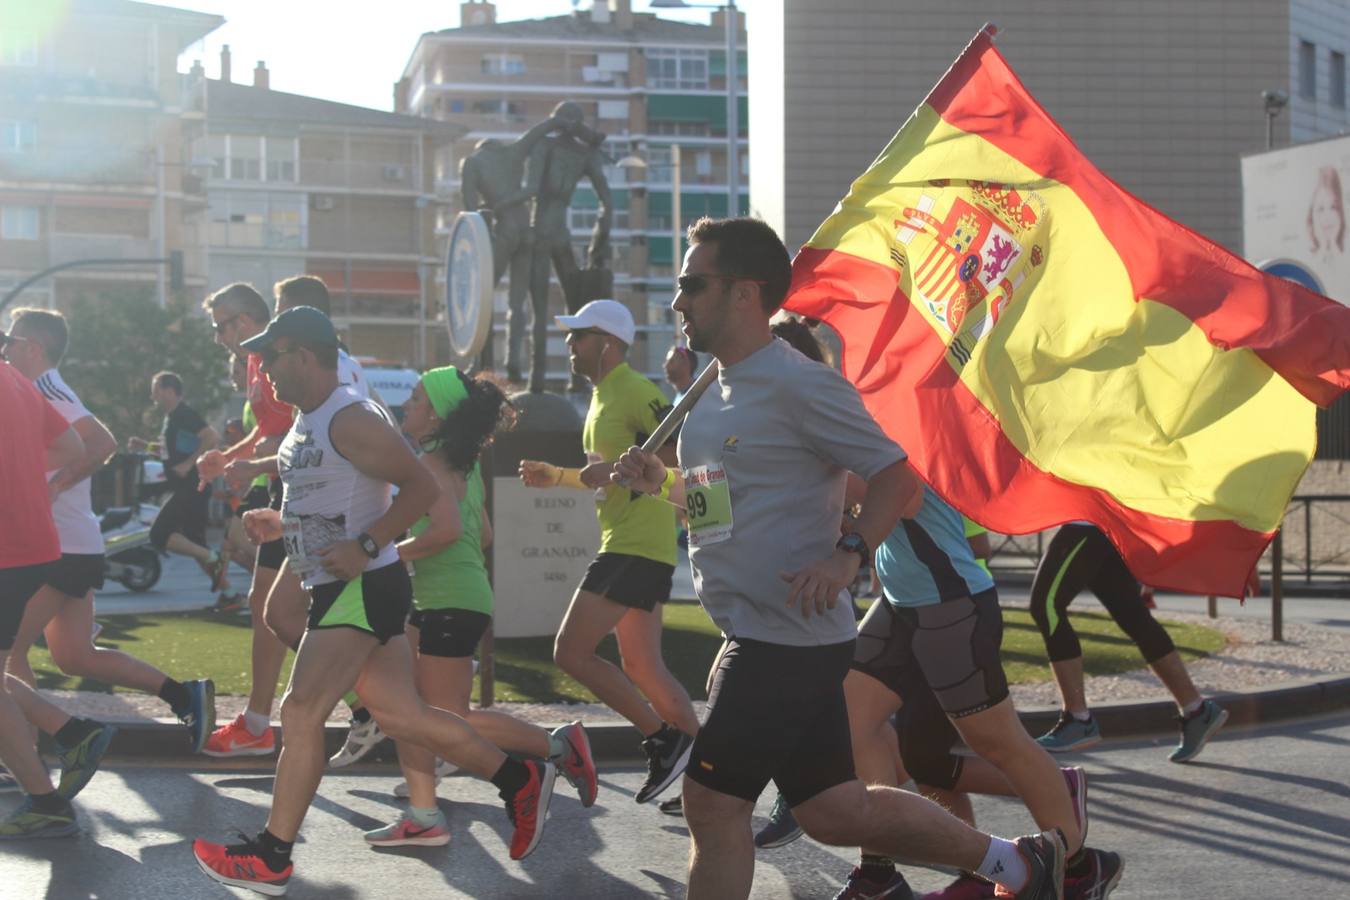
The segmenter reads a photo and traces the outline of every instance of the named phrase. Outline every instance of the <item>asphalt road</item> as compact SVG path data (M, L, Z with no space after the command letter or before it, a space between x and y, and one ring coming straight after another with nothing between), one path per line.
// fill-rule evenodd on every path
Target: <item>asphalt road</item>
M1350 850L1350 713L1336 717L1221 735L1196 763L1182 767L1164 761L1170 740L1113 743L1076 757L1090 772L1091 843L1123 852L1128 868L1114 898L1337 898L1350 897L1344 861ZM585 811L561 781L543 842L531 859L515 864L506 857L507 821L490 785L465 776L448 779L439 791L455 837L447 848L373 852L361 840L360 831L390 821L400 806L389 793L397 777L388 767L326 777L296 849L297 874L287 896L331 900L398 897L555 898L681 897L688 838L681 822L631 801L640 776L633 768L605 770L597 806ZM0 845L0 898L32 898L224 898L232 894L201 876L188 851L191 836L225 839L233 827L256 830L264 819L271 782L271 767L223 768L112 761L77 800L85 833L75 839ZM831 898L851 866L854 854L803 841L758 855L754 898ZM976 805L982 825L1007 836L1032 828L1024 810L1009 800L981 798ZM947 879L916 868L909 873L916 888L935 889ZM13 794L0 799L0 813L17 805ZM773 796L764 796L757 813L765 815Z

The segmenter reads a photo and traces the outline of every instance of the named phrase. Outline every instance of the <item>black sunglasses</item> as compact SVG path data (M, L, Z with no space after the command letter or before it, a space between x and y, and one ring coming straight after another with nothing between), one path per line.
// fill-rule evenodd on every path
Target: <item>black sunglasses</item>
M274 346L270 345L259 350L259 355L263 364L271 366L282 356L296 351L303 348L298 344L282 350L278 350Z
M708 285L709 281L716 279L729 282L744 281L765 286L767 281L720 273L698 273L700 274L680 275L676 280L678 291L685 294L694 295L702 292Z
M213 329L218 334L222 332L228 326L236 320L241 314L235 314L235 315L223 320L219 322L213 322Z

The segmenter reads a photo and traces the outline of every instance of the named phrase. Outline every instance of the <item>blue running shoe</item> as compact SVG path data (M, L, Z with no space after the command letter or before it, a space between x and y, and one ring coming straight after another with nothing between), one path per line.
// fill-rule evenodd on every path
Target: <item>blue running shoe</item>
M1181 727L1181 736L1179 744L1168 757L1171 762L1184 763L1193 760L1201 751L1207 742L1228 720L1228 712L1210 699L1202 702L1201 708L1188 717L1178 717Z
M803 830L794 817L781 791L775 799L768 822L754 837L754 842L757 847L768 849L782 847L802 837Z
M66 803L64 811L55 814L35 812L32 808L32 798L28 797L14 813L0 821L0 840L17 840L64 837L75 834L80 830L75 820L73 809Z
M209 678L184 682L190 698L189 711L180 717L180 721L187 727L191 742L193 755L201 752L208 738L215 729L216 719L214 696L214 683Z
M96 772L118 729L110 724L100 724L98 730L92 732L72 747L59 750L58 757L62 771L56 793L65 800L70 801L85 787Z
M1080 721L1068 712L1062 712L1056 724L1050 731L1036 739L1037 743L1046 750L1053 753L1067 752L1085 749L1099 743L1102 739L1100 729L1095 719L1091 717L1086 721Z

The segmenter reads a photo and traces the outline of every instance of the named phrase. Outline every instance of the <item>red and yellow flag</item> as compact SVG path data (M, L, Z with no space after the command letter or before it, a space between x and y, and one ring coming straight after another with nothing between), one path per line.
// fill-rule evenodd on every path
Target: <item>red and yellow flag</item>
M1141 581L1180 590L1241 597L1245 577L1271 538L1315 449L1314 403L1326 405L1350 385L1350 309L1264 273L1132 196L1096 169L1022 85L995 47L986 26L796 257L787 309L828 322L843 338L843 369L883 428L906 448L917 471L963 512L995 531L1024 534L1080 518L1103 527Z

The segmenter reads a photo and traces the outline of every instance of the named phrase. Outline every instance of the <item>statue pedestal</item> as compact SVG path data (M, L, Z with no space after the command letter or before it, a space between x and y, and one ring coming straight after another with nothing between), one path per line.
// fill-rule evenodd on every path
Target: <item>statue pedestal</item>
M491 451L491 506L494 540L490 550L495 600L493 629L496 637L532 637L555 635L574 591L599 547L599 533L593 493L571 488L527 489L517 476L520 459L535 459L575 469L587 464L581 445L582 419L571 400L552 393L522 393L511 397L518 410L517 428L497 436Z

